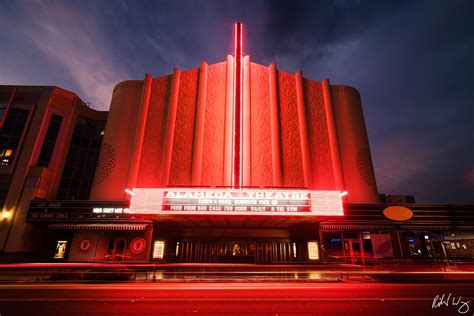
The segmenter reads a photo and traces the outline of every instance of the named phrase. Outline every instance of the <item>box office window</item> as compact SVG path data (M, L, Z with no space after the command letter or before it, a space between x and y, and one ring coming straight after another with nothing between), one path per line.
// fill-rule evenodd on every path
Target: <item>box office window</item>
M45 137L38 161L37 166L41 166L48 167L55 147L56 141L58 136L62 121L62 117L58 115L53 114L51 117L47 132Z

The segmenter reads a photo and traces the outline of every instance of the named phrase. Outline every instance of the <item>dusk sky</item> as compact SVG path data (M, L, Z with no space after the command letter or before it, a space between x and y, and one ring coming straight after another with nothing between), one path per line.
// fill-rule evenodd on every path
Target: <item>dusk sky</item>
M201 60L213 63L223 61L233 49L233 22L240 19L244 24L244 50L254 62L266 65L276 61L278 69L290 72L302 70L305 77L319 81L329 77L332 84L351 85L361 93L379 192L389 194L414 194L418 202L474 204L474 1L221 1L127 1L123 0L51 1L14 1L0 0L0 85L56 85L74 92L95 109L108 110L113 87L118 82L130 79L143 79L145 73L160 76L170 74L174 66L185 70L199 66Z

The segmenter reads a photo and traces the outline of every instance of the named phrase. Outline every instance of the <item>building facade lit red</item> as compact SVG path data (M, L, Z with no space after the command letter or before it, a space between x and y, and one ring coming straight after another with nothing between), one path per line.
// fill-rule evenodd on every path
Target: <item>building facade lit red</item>
M0 87L0 104L5 110L2 119L2 182L3 214L0 239L4 257L76 262L101 262L105 261L146 262L289 263L356 262L387 258L472 258L474 251L474 216L469 213L470 206L420 205L409 197L383 196L378 193L359 92L353 88L305 78L300 70L294 74L277 69L275 63L267 66L252 62L249 55L243 55L242 25L237 23L235 31L235 52L222 62L210 65L203 61L197 68L183 71L176 67L170 75L120 82L114 88L109 112L98 112L89 108L74 94L55 87ZM12 118L16 110L26 108L24 123L20 126Z

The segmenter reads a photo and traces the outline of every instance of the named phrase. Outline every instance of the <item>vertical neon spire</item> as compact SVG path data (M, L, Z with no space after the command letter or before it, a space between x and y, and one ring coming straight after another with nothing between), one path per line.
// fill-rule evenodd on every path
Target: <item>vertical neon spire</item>
M234 89L233 120L233 154L232 187L235 188L242 188L243 181L242 180L242 163L243 159L242 150L242 124L243 113L242 108L242 83L243 79L242 72L243 46L243 41L242 30L243 26L241 22L235 22L235 40L234 63Z

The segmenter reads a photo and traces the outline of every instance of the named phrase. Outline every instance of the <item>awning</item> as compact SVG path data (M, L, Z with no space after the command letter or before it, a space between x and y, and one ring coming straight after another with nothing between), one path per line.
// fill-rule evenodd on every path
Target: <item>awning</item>
M321 230L395 230L397 226L389 225L375 225L353 224L321 224L320 227Z
M474 226L450 226L446 225L440 226L435 226L431 225L429 226L415 225L411 226L407 225L403 225L402 224L401 229L406 230L428 231L474 231Z
M59 223L57 224L52 224L48 225L48 229L65 230L63 229L80 230L145 230L148 225L147 223L136 224L122 223L95 223L85 224L63 223Z

